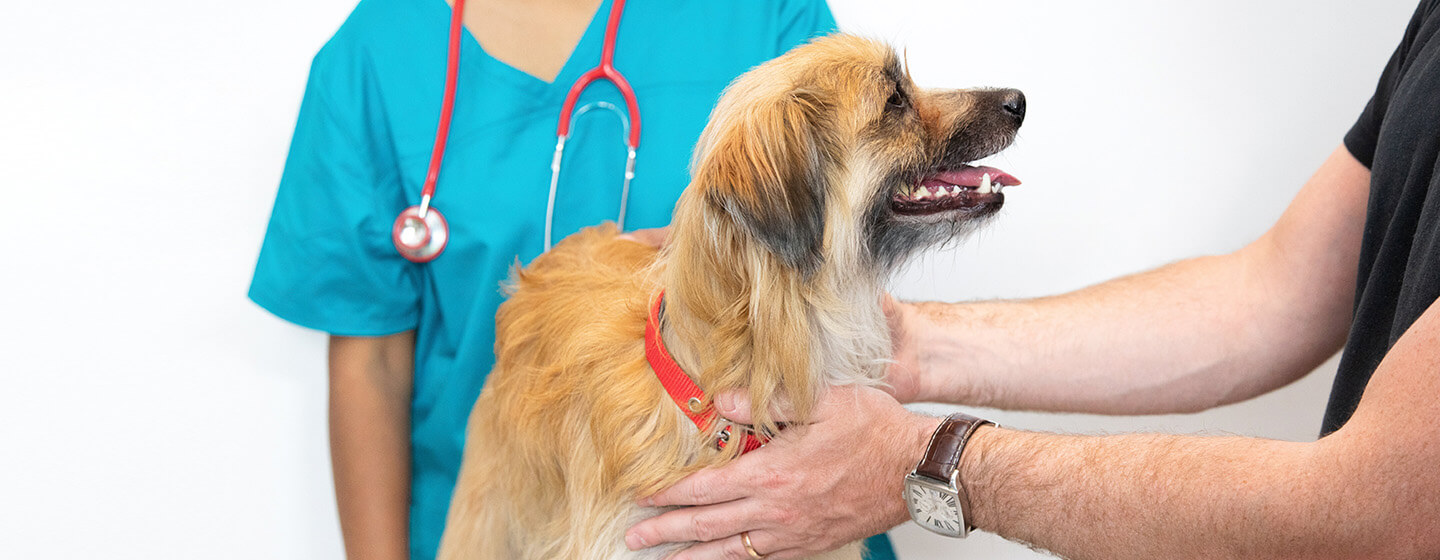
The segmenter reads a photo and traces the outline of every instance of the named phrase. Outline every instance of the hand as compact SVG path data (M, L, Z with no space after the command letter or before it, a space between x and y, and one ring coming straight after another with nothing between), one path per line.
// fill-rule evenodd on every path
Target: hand
M626 545L634 551L663 543L695 541L699 543L670 557L674 560L748 559L739 534L747 531L754 549L774 560L807 557L886 530L908 519L902 495L903 479L918 460L940 419L912 415L886 394L872 387L833 387L821 399L808 425L791 425L767 445L724 466L694 473L670 488L641 501L643 506L697 506L673 510L635 525L626 533ZM724 416L739 423L750 423L749 402L743 393L718 394L715 405ZM786 411L779 411L778 420L787 420Z
M629 233L618 234L618 238L636 242L651 246L658 249L663 247L667 240L669 232L669 226L664 227L637 230Z
M887 367L885 380L888 386L881 387L902 403L916 402L921 396L921 370L916 346L908 335L912 333L918 316L914 304L899 301L887 293L881 296L881 305L886 317L892 340L892 363Z

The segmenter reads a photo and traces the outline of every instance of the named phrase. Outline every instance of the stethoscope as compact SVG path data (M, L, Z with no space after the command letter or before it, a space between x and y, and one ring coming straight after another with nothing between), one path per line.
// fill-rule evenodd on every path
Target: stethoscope
M623 231L630 184L634 176L634 166L640 134L640 118L638 101L629 83L613 65L615 40L625 0L614 0L607 24L600 64L581 75L569 90L563 106L556 134L557 140L552 162L544 232L544 248L547 252L552 244L552 229L555 201L564 149L569 136L572 117L578 117L594 109L604 109L615 113L622 123L627 156L617 225ZM448 225L442 214L431 205L448 135L455 96L463 21L464 0L454 0L450 30L445 90L435 142L419 205L411 206L400 213L392 228L392 239L399 253L411 262L424 263L433 260L444 250L448 241ZM588 86L600 79L610 80L619 91L627 107L625 112L609 102L594 102L574 110L579 97Z

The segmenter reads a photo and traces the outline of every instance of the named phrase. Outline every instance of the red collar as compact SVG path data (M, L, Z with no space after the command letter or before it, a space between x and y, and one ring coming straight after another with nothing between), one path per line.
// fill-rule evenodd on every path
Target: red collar
M651 306L645 330L645 352L647 361L670 397L686 416L703 432L709 432L716 426L722 426L715 434L715 446L722 449L731 438L731 422L718 415L712 406L704 406L705 394L683 370L666 349L659 328L660 315L663 309L663 291ZM742 454L758 449L765 443L759 436L749 429L744 429Z

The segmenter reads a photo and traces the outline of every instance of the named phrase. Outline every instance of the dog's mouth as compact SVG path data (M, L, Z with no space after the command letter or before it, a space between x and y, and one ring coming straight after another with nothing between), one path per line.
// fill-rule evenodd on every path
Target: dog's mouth
M942 170L923 177L896 190L892 195L890 204L893 211L898 215L921 216L953 211L971 212L991 208L996 208L1003 203L1003 188L1022 184L1017 178L996 168L985 166L962 165L957 168Z

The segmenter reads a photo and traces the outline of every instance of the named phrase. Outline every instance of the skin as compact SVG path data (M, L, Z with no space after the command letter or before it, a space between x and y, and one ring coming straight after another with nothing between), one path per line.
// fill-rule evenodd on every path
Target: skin
M410 495L410 403L413 387L414 331L383 337L330 337L330 442L338 508L347 559L402 560L408 558L408 511ZM490 56L546 82L553 81L577 45L600 4L600 0L468 0L463 23Z
M969 494L975 526L1073 558L1322 558L1437 557L1440 549L1433 520L1440 516L1439 418L1440 312L1431 308L1400 338L1376 371L1353 418L1340 431L1314 442L1298 443L1249 438L1141 434L1079 437L982 427L962 456L961 481ZM1227 255L1193 259L1065 295L1026 301L957 304L889 302L898 362L889 372L894 393L900 399L1032 409L1116 414L1194 411L1251 397L1297 379L1339 348L1349 324L1370 173L1341 146L1318 170L1272 229L1247 247ZM748 530L756 550L776 560L801 557L906 521L899 482L918 460L938 419L913 415L875 389L836 388L818 405L816 421L731 464L697 473L641 503L690 506L639 523L627 533L627 545L637 549L663 542L701 541L676 559L748 558L737 535ZM727 395L716 402L726 416L743 423L749 415L743 395Z
M414 331L383 337L331 337L329 345L329 424L332 467L343 539L347 557L352 560L388 560L408 558L408 510L410 495L410 403L413 389Z
M600 0L467 0L463 23L470 30L487 54L521 71L546 82L553 82L579 42L601 3Z

